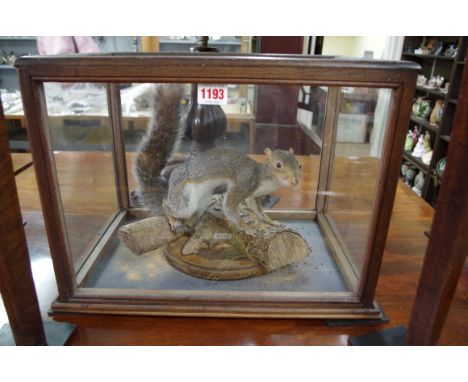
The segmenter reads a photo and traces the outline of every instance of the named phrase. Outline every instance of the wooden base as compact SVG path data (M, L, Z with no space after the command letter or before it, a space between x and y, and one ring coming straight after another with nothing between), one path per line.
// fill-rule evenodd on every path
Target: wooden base
M138 300L131 303L116 305L112 297L98 302L94 302L80 300L64 302L55 301L51 307L50 315L54 317L58 315L72 313L91 315L96 314L133 316L190 317L218 318L293 319L339 319L362 320L369 319L378 320L383 317L378 307L364 308L358 302L351 304L345 304L337 302L328 306L322 303L312 302L306 307L298 307L298 304L266 304L259 301L251 302L231 303L228 310L226 304L222 304L212 300L194 303L189 301L182 305L178 303L176 309L170 309L167 302L161 303Z
M173 267L189 275L205 279L220 280L236 280L248 278L264 274L268 271L256 262L249 259L242 259L232 260L224 258L216 258L216 253L209 253L203 252L199 254L183 255L182 250L188 239L187 237L182 237L172 243L164 249L164 253L167 260Z

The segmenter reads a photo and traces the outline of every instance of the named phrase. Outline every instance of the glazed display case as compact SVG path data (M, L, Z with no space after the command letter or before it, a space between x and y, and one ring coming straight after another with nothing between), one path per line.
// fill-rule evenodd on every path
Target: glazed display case
M365 318L378 319L382 314L374 296L389 225L418 66L407 62L366 61L333 57L202 53L198 54L135 54L26 57L17 60L22 96L45 223L60 296L52 305L52 312L242 317ZM155 213L135 197L138 147L152 114L151 93L163 84L181 84L183 91L180 107L186 134L173 156L173 168L212 147L226 148L247 156L262 164L268 162L270 149L293 153L300 167L300 180L263 195L261 202L268 216L278 222L264 229L292 235L281 241L267 239L270 252L283 250L281 264L274 266L246 253L245 257L220 258L212 241L227 240L230 246L237 233L215 232L192 252L185 249L190 238L183 236L165 240L163 245L136 250L122 239L122 228L150 220ZM134 241L139 248L150 237L162 238L167 227L155 226ZM207 114L217 120L210 136L198 133ZM303 253L299 256L289 247L296 237ZM200 101L202 91L223 100ZM249 215L249 207L239 205L244 220ZM224 198L224 190L217 190L212 199Z

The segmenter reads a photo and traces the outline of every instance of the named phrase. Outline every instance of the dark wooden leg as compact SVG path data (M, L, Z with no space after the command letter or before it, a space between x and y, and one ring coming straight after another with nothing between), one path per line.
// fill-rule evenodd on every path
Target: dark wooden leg
M351 337L349 342L353 345L415 345L420 346L435 345L439 338L455 293L458 281L462 272L468 252L468 241L466 236L468 231L468 178L466 172L468 161L468 68L465 64L447 158L447 165L444 174L444 181L441 186L427 249L409 324L407 330L401 326L374 332L361 336Z
M41 345L46 344L46 338L34 285L25 235L17 193L6 128L4 122L3 109L0 102L0 204L1 208L0 221L0 289L14 338L17 345Z
M444 181L441 186L425 258L409 325L407 339L409 345L432 345L437 343L447 316L468 251L468 179L466 170L468 163L468 67L465 65L455 117L448 152L446 169L444 173Z

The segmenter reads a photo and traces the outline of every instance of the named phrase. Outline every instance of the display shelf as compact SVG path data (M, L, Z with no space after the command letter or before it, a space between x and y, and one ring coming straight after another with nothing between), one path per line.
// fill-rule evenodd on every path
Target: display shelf
M429 130L435 133L439 130L439 127L436 125L430 124L428 120L421 118L418 117L412 114L411 117L411 121L414 122L414 123L424 127Z
M405 159L417 167L419 170L424 172L424 174L427 174L429 170L429 166L428 166L422 162L422 160L413 156L410 151L405 151L403 155L404 159Z
M437 177L438 183L434 183L435 175L435 167L438 159L446 156L450 139L449 133L452 129L453 118L458 100L461 78L460 74L467 57L468 38L464 36L406 36L403 45L406 52L402 54L402 59L415 61L421 65L421 74L429 79L437 74L445 77L445 81L450 84L447 93L443 93L436 89L430 89L420 86L416 87L415 97L424 95L433 99L436 98L444 101L444 112L438 126L432 125L426 120L411 115L410 130L416 124L431 131L431 141L433 152L433 159L428 167L418 158L414 158L410 152L404 152L403 159L408 161L428 175L425 179L421 197L435 207L437 200L437 193L438 187L442 180L441 177ZM436 40L443 43L444 47L449 45L456 45L458 52L456 57L450 57L431 55L421 55L407 52L418 47L424 47L429 40Z
M434 89L430 89L423 87L418 86L416 87L417 91L423 92L434 95L440 98L445 99L447 96L447 94L446 94Z
M450 142L450 135L440 135L440 139L448 143Z
M32 36L0 36L0 50L9 55L12 53L18 57L31 54L37 54L36 38ZM8 90L9 91L15 91L19 89L19 86L17 73L13 65L2 64L0 67L0 87Z
M435 176L438 182L441 183L443 180L443 175L441 175L434 170L433 171L433 176Z
M454 57L450 57L434 55L421 54L411 53L403 53L402 56L405 57L418 58L425 59L429 59L434 60L432 59L448 61L453 61L454 59Z

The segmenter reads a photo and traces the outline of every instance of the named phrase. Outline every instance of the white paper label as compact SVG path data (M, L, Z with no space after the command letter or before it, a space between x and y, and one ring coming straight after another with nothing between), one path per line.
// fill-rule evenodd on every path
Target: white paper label
M198 94L197 96L198 100L198 104L211 105L226 105L228 97L228 89L227 85L217 84L198 84Z
M228 233L219 233L215 232L214 234L213 232L213 240L228 240L232 239L232 235Z

